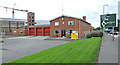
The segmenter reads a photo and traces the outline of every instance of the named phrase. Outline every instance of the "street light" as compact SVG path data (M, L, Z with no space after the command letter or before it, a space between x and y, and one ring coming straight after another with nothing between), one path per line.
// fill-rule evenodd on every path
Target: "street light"
M103 23L104 21L105 15L104 14L105 10L105 6L109 6L107 4L105 5L103 5ZM104 27L105 27L103 24L103 30L104 32Z

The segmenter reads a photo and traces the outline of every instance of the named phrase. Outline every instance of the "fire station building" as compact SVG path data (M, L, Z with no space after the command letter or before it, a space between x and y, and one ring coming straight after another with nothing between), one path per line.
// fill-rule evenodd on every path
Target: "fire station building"
M59 37L70 37L72 32L72 31L76 31L77 32L79 37L82 37L86 35L86 34L91 32L91 27L90 29L91 24L86 21L86 16L83 16L82 20L81 18L79 18L68 16L60 16L54 19L50 20L50 24L48 25L37 25L36 27L35 23L36 25L35 18L35 13L31 12L29 12L27 16L27 26L14 30L13 30L12 34L13 32L13 35L22 36L44 36ZM14 32L15 30L16 32L15 34Z
M72 32L73 31L77 31L78 32L78 36L81 37L86 36L84 35L90 32L90 26L91 24L87 22L86 21L86 16L83 16L83 19L79 18L72 17L68 16L61 16L59 17L54 19L50 21L50 36L54 37L52 36L59 37L64 37L62 36L66 37L70 37Z

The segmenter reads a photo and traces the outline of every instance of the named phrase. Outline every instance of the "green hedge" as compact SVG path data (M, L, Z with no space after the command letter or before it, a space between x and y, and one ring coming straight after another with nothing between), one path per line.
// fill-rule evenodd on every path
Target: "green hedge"
M86 35L87 38L95 37L99 37L102 38L103 36L103 32L101 31L99 32L93 32Z

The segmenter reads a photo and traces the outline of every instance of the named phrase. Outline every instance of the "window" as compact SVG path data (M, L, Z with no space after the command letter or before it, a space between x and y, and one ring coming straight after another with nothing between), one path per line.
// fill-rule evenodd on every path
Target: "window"
M32 18L34 19L33 15Z
M73 25L73 21L68 21L68 25Z
M28 17L31 18L31 16Z
M64 25L64 20L63 23Z
M27 26L25 29L27 30Z
M20 34L24 33L22 32L24 31L20 31Z
M68 36L71 36L71 34L73 30L68 30Z
M17 32L18 31L14 31L15 35Z
M34 20L31 21L34 22Z
M64 20L64 18L61 19Z
M59 35L59 30L54 30L54 35L56 35L54 36Z
M59 26L59 22L55 22L55 26Z
M28 21L31 22L31 20Z

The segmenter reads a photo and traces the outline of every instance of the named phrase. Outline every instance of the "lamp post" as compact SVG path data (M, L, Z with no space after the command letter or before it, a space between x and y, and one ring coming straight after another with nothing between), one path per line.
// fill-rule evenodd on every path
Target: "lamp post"
M105 5L103 5L103 23L104 21L105 15L104 14L105 10L105 6L109 6L107 4ZM105 28L104 27L106 26L103 26L103 33L104 31Z

